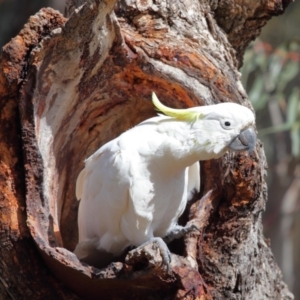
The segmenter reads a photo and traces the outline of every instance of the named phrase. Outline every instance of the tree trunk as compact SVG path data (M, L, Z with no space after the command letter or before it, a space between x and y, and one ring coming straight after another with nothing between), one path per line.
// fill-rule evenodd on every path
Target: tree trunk
M221 159L201 163L201 192L190 204L180 222L192 222L200 228L200 232L188 235L185 239L170 246L172 253L172 270L168 273L160 267L161 257L154 247L135 252L119 262L115 262L100 270L80 262L72 252L77 242L77 215L78 203L75 198L75 181L85 158L106 142L155 113L150 100L152 91L156 92L161 101L172 107L185 107L231 101L252 107L241 84L239 69L245 48L258 34L269 18L283 12L289 1L229 1L151 0L113 1L90 0L74 12L75 7L83 1L67 1L66 14L72 16L67 20L54 10L43 9L30 19L18 36L3 48L0 63L0 101L1 105L0 128L0 184L2 193L0 199L1 214L0 219L1 246L0 253L0 299L151 299L294 299L281 279L281 273L274 261L270 248L262 233L261 215L267 199L267 190L265 182L266 163L262 146L258 141L255 154L228 154Z

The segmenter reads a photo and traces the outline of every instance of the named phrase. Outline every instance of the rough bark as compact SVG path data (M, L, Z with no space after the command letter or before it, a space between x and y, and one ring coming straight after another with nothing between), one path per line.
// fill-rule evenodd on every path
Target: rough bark
M0 61L0 103L1 108L0 127L0 226L0 299L77 299L77 297L52 276L45 266L34 244L26 223L25 180L24 164L22 150L21 132L19 110L19 90L29 63L28 59L33 48L37 46L43 37L48 35L52 29L62 26L65 21L60 15L49 10L43 10L37 15L31 18L19 35L3 48Z
M100 270L79 262L72 252L77 241L77 226L76 222L78 203L75 199L75 183L77 175L83 166L83 160L100 146L141 121L155 114L149 97L154 90L162 101L172 107L183 107L231 101L251 107L241 83L237 68L241 63L243 53L249 42L259 34L260 29L271 16L282 13L288 1L271 1L258 3L254 1L226 1L226 6L216 1L108 1L92 0L73 12L68 21L52 9L44 9L30 19L24 30L3 49L0 68L1 121L0 138L0 183L2 188L0 225L2 245L0 252L0 291L5 299L76 299L77 295L90 299L106 298L155 299L293 299L282 279L269 247L262 234L261 213L264 209L267 198L266 185L264 179L266 166L264 152L259 142L253 155L227 155L223 159L201 163L201 194L196 196L181 221L194 222L201 231L187 236L184 242L172 244L172 271L168 275L160 265L161 259L158 250L150 246ZM68 1L67 13L72 12L80 1Z

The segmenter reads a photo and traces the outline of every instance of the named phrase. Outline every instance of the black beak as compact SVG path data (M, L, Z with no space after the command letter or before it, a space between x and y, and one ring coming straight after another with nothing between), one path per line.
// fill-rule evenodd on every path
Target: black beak
M234 151L247 151L251 154L253 152L256 142L256 134L253 128L250 127L241 132L234 140L230 143L229 148Z

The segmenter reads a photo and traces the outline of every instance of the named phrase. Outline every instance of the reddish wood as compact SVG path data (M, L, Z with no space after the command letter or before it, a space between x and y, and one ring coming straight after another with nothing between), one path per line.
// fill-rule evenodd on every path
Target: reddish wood
M282 12L288 1L261 3L249 1L241 6L235 1L227 1L228 6L210 1L140 1L107 1L93 0L74 12L68 21L51 9L44 9L30 19L23 31L4 48L0 63L1 126L0 133L0 184L4 193L0 200L1 210L0 225L2 244L0 251L1 280L0 291L6 298L27 299L77 299L75 293L88 299L116 299L120 298L141 299L153 298L200 299L292 299L262 233L261 215L267 199L265 176L265 158L260 143L252 155L227 155L222 159L201 163L201 195L196 195L181 220L197 224L201 232L188 235L184 242L172 244L172 271L168 275L160 265L162 259L156 248L151 246L143 250L135 252L101 270L81 263L72 253L77 241L77 213L78 203L75 198L75 182L84 160L100 146L141 121L155 114L149 97L154 90L163 102L174 107L185 107L231 101L251 107L240 81L240 75L237 69L245 48L271 16ZM72 289L74 293L65 288L61 282ZM76 7L76 0L67 3ZM48 273L49 268L56 276Z

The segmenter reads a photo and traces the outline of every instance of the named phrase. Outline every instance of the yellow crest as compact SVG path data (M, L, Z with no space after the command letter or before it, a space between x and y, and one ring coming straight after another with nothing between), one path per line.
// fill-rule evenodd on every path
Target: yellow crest
M192 108L182 109L178 109L170 108L161 103L154 92L152 94L152 101L157 110L163 113L167 116L173 117L179 120L188 121L194 121L200 118L202 114L201 113L196 111Z

